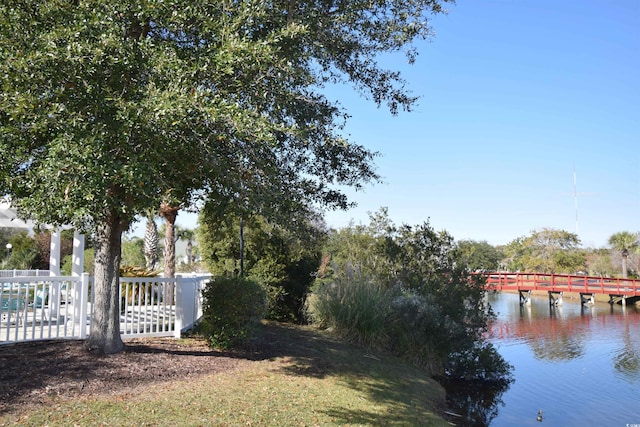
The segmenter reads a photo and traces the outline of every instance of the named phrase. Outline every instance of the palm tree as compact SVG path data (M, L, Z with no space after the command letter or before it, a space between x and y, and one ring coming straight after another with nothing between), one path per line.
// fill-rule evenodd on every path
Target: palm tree
M159 242L158 230L155 221L155 211L149 211L147 215L147 220L144 238L144 254L147 268L152 270L156 268Z
M627 279L627 259L629 252L639 247L638 238L638 233L624 232L619 232L615 234L610 237L608 242L614 250L621 252L622 258L622 277Z

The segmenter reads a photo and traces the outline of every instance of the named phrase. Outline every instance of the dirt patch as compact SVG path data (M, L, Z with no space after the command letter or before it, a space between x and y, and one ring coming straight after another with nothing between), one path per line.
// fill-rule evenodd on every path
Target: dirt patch
M89 397L99 395L128 393L138 387L151 385L156 383L238 369L242 364L251 363L247 353L223 353L212 350L205 341L196 339L178 340L171 338L147 338L126 341L126 350L117 354L100 356L86 350L83 341L42 341L0 346L0 413L9 412L21 407L48 403L57 398Z

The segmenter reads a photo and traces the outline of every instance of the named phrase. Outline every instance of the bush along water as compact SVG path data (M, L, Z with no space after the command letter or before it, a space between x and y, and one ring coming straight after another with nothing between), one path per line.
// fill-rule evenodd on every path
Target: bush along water
M370 226L352 226L330 234L322 266L309 301L309 317L322 327L331 328L354 341L382 348L426 368L436 377L469 381L509 383L511 368L484 337L494 313L486 302L483 279L465 269L459 261L455 241L445 232L435 232L428 223L414 227L405 225L397 227L391 223L384 210L372 216Z
M216 277L210 281L203 291L203 318L196 331L206 336L211 346L217 348L226 349L246 341L263 318L266 311L266 294L262 287L256 282L238 277Z

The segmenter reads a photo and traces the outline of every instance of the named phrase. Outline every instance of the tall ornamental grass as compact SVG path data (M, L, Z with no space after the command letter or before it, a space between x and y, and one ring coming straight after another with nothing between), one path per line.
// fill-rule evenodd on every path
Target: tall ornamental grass
M413 292L387 288L374 281L355 275L348 278L337 278L331 282L321 283L309 299L309 313L312 321L319 327L330 329L351 342L371 348L384 349L434 373L441 373L446 359L447 319L430 297L418 295Z
M323 328L329 328L352 342L372 348L384 348L388 346L389 339L388 332L388 325L391 315L393 292L375 282L368 280L364 277L353 276L348 278L336 278L333 282L321 284L309 300L309 313L312 321Z

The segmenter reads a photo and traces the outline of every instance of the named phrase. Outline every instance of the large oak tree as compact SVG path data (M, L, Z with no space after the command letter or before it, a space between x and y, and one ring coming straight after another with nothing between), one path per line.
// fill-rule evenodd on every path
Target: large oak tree
M403 0L231 1L152 0L95 2L80 0L19 0L0 3L0 152L0 193L11 197L21 214L48 223L69 223L95 233L95 295L94 318L88 344L104 353L118 352L124 347L119 335L118 288L121 236L135 216L164 203L176 209L191 204L198 196L234 197L241 177L250 176L243 184L258 199L262 188L269 198L280 194L287 204L318 202L333 207L345 207L348 202L339 185L357 187L378 177L372 167L374 153L341 137L341 129L347 114L321 93L326 83L350 82L359 92L391 110L409 109L415 100L405 89L399 73L379 67L378 54L404 50L410 62L416 59L412 41L430 36L429 15L442 12L441 0Z

